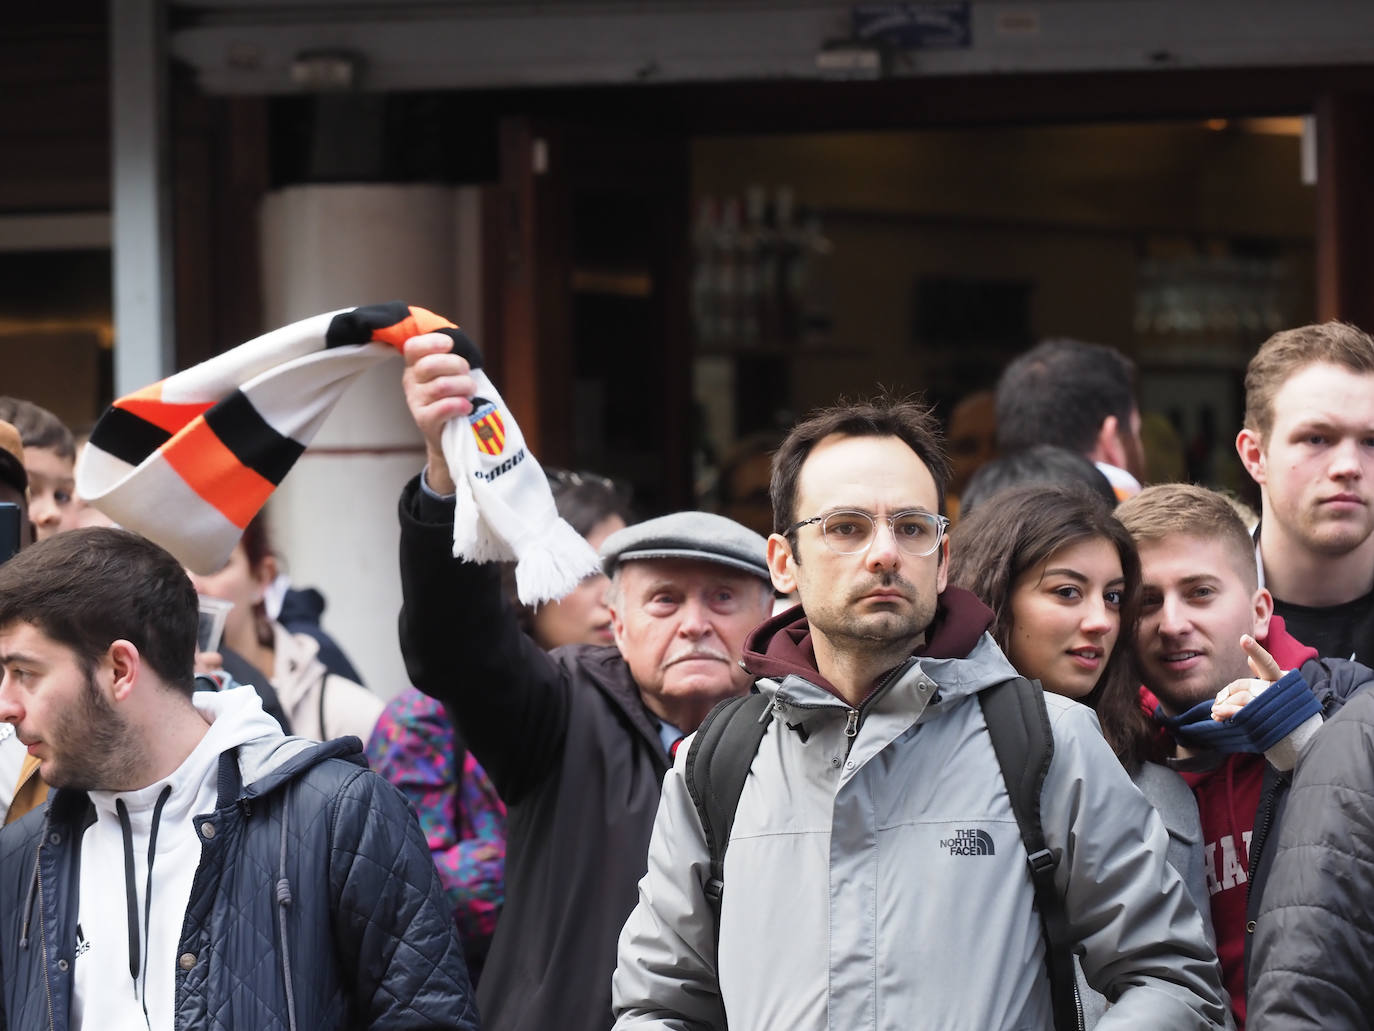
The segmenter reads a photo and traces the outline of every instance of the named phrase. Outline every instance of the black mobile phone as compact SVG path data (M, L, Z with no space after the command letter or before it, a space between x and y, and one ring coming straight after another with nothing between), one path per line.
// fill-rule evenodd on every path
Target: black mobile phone
M0 506L0 564L17 554L21 547L22 513L19 505L12 502L2 502Z

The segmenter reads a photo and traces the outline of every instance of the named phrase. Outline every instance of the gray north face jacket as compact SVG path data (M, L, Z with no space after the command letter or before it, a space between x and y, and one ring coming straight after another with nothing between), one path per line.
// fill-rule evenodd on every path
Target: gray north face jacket
M622 932L612 990L618 1029L784 1028L788 1029L1049 1029L1053 1024L1043 941L1024 849L976 694L1017 674L984 630L991 613L970 595L952 588L943 593L930 646L898 667L857 710L829 691L817 672L805 617L786 612L755 631L747 661L772 702L771 717L740 800L725 863L718 961L704 885L708 868L707 843L685 781L686 747L666 779L638 905ZM1078 703L1046 694L1055 748L1041 799L1047 844L1060 855L1057 880L1087 981L1114 1003L1098 1028L1198 1029L1222 1026L1227 1012L1219 965L1197 909L1166 860L1166 830L1101 737L1093 712Z

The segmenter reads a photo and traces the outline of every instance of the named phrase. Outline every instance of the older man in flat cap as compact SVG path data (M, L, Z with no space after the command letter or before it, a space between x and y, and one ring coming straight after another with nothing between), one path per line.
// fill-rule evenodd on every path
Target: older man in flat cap
M753 678L739 665L746 635L770 615L773 596L763 537L731 520L707 513L682 512L621 529L601 546L616 646L571 645L546 653L522 633L501 597L499 568L451 558L455 490L440 448L440 428L451 417L464 414L472 389L463 358L426 345L422 336L407 344L407 403L427 443L427 469L401 496L402 645L413 684L445 704L467 746L489 774L509 809L505 905L481 979L478 999L484 1027L498 1031L607 1031L612 1023L610 989L619 931L636 902L663 779L677 741L694 730L718 700L746 692Z

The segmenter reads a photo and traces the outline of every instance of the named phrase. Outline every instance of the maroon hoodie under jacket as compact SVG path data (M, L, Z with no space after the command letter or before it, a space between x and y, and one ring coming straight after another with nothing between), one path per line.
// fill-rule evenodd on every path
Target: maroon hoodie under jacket
M808 620L800 606L795 606L774 616L753 630L747 638L742 661L746 669L757 677L781 680L789 675L797 675L839 697L841 693L819 673L816 666L815 648ZM993 622L993 611L969 591L955 587L948 587L938 596L936 612L926 634L926 643L913 651L913 656L937 658L965 658Z

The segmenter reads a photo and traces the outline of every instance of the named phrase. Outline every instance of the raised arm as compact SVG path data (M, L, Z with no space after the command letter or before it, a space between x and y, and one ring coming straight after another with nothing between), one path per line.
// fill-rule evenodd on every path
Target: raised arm
M498 565L462 562L452 556L453 486L440 446L441 427L451 417L467 415L474 386L465 359L448 352L449 339L433 335L414 338L406 343L405 395L411 414L425 438L428 464L423 485L417 477L402 492L399 516L401 524L400 564L403 604L400 620L400 642L411 682L424 693L442 702L458 722L461 735L508 805L516 802L556 767L567 726L568 685L553 661L522 633L514 613L502 595Z

